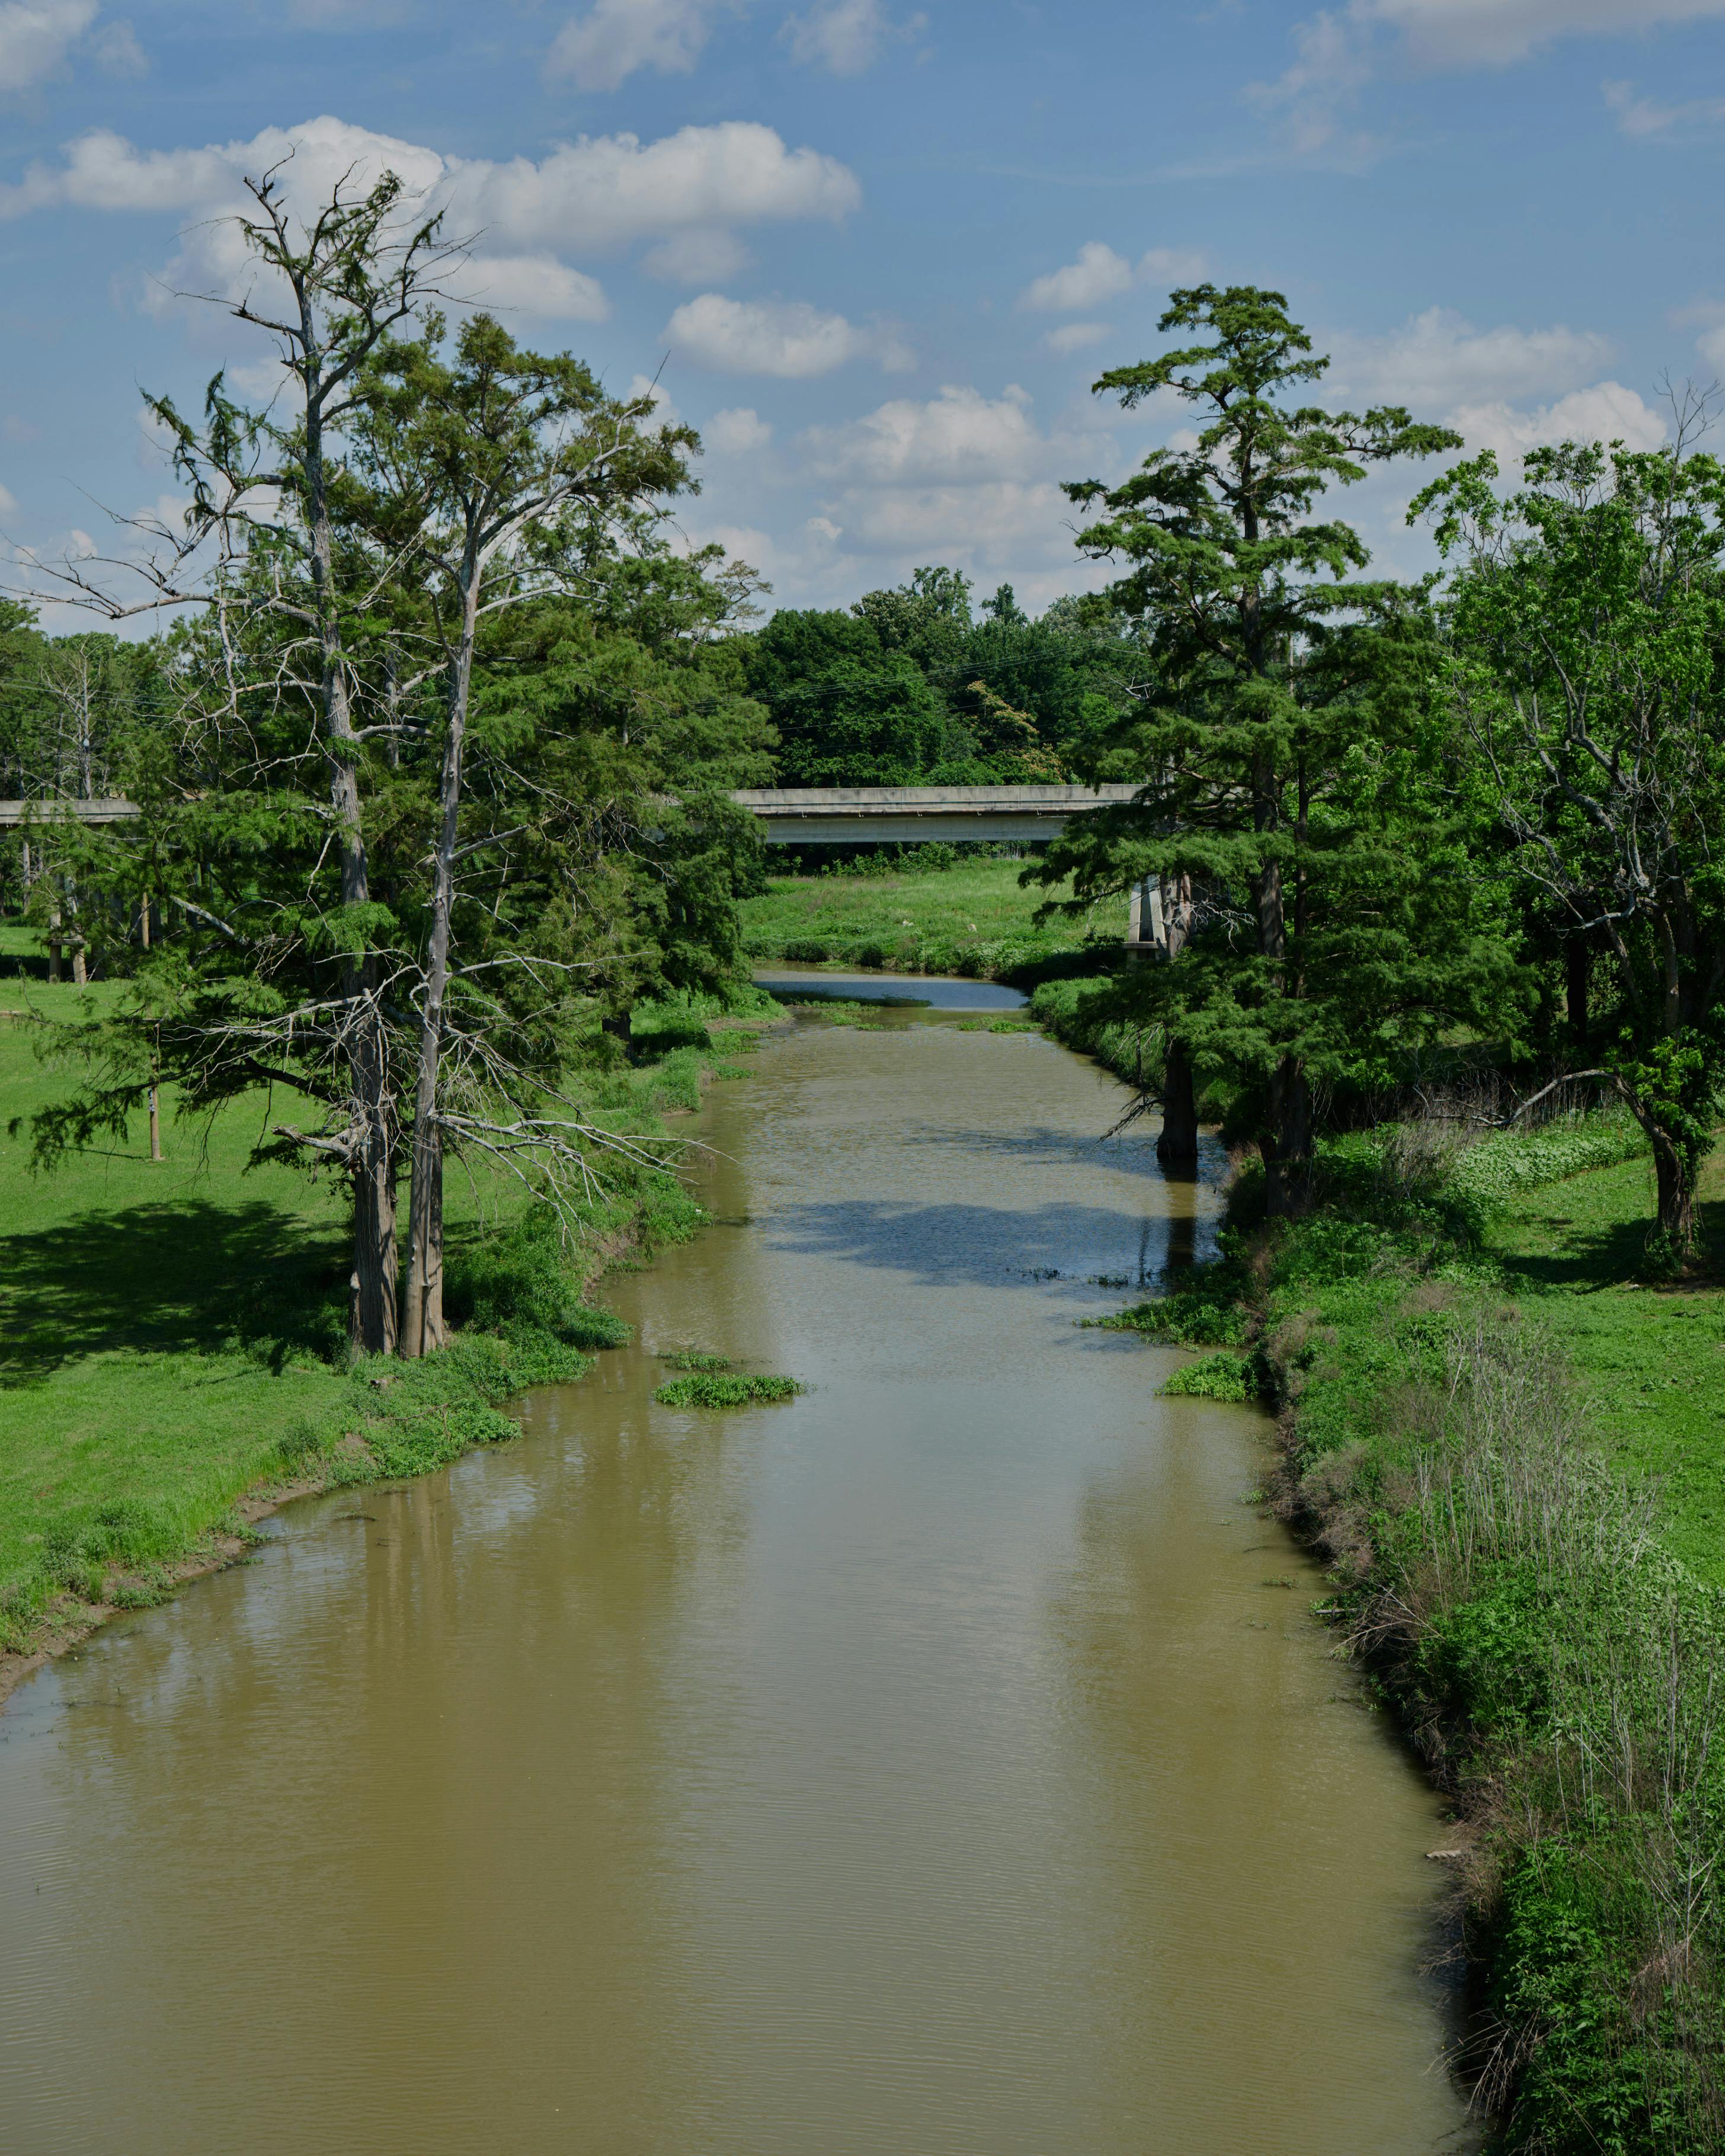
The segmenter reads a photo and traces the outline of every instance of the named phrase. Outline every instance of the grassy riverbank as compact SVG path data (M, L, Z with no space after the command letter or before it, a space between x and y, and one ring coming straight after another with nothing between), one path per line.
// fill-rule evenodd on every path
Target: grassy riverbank
M1399 1130L1337 1142L1327 1152L1325 1204L1298 1226L1236 1235L1229 1262L1129 1320L1151 1334L1254 1360L1281 1413L1281 1506L1332 1562L1334 1616L1392 1700L1458 1808L1461 1894L1481 2009L1467 2061L1501 2118L1503 2149L1693 2156L1725 2143L1725 1694L1716 1672L1725 1644L1725 1163L1714 1158L1703 1185L1704 1258L1681 1284L1644 1279L1640 1255L1651 1208L1651 1171L1633 1127L1607 1119L1453 1151L1453 1129Z
M496 1404L527 1384L579 1375L617 1328L583 1299L598 1274L691 1232L702 1216L671 1174L624 1170L587 1212L583 1244L567 1253L547 1221L527 1221L508 1188L452 1174L449 1196L449 1307L462 1330L452 1348L418 1365L355 1361L346 1350L347 1242L341 1192L278 1166L245 1167L263 1113L259 1101L191 1125L175 1122L165 1102L162 1161L151 1162L141 1120L130 1146L79 1155L51 1176L33 1173L25 1137L0 1141L0 1670L114 1607L154 1599L180 1575L229 1553L250 1514L285 1491L421 1471L472 1445L514 1434ZM771 1015L745 999L750 1011L709 1042L711 1004L643 1011L638 1066L595 1077L588 1094L602 1119L634 1132L662 1132L662 1116L692 1109L716 1055L753 1045L747 1027ZM68 1076L39 1062L33 1029L16 1017L0 1020L0 1127L64 1093ZM80 991L33 983L30 1009L69 1015Z
M942 848L907 851L900 863L882 857L864 871L773 877L766 893L746 901L742 908L745 948L756 963L835 964L871 969L999 978L1084 952L1094 943L1118 945L1126 933L1125 901L1097 906L1088 917L1034 925L1035 908L1055 891L1020 886L1021 860L965 856L951 862Z

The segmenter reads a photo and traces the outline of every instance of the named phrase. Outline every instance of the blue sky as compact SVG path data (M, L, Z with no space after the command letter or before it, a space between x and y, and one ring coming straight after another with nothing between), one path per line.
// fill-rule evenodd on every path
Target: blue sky
M656 372L672 407L707 437L701 494L680 518L691 540L718 538L771 578L778 603L837 603L937 560L1040 603L1096 579L1073 552L1061 479L1116 476L1182 424L1178 409L1122 416L1088 389L1100 368L1149 353L1168 285L1203 276L1278 286L1333 358L1332 402L1399 401L1508 454L1564 434L1661 439L1660 379L1725 375L1725 274L1717 221L1725 122L1725 0L498 0L487 10L429 0L0 0L0 248L5 254L0 521L12 542L48 552L105 536L101 511L171 507L171 480L138 414L141 386L192 398L220 362L265 388L268 351L172 290L218 287L234 269L223 225L239 178L295 143L295 184L313 188L347 163L395 162L480 237L468 281L531 344L581 352L619 389ZM1414 473L1358 489L1349 509L1387 567L1418 567L1423 542L1401 528Z

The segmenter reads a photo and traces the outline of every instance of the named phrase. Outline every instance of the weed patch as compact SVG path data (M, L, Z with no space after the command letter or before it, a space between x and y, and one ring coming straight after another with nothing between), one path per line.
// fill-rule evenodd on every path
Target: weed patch
M654 1399L662 1405L680 1409L730 1409L757 1403L783 1401L798 1394L803 1389L795 1380L785 1376L703 1371L670 1381L655 1389Z

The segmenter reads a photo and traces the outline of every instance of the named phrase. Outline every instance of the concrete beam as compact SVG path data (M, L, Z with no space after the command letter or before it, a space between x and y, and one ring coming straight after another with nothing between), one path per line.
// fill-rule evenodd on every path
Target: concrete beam
M136 803L122 797L105 797L85 800L57 798L47 800L0 799L0 829L17 829L28 819L37 824L50 824L57 821L71 821L90 824L108 824L136 819L141 811Z
M731 797L761 819L767 844L832 844L875 842L914 844L942 839L1019 841L1045 839L1059 834L1072 816L1103 806L1131 802L1138 789L1133 784L1116 783L1096 789L1057 785L741 789Z

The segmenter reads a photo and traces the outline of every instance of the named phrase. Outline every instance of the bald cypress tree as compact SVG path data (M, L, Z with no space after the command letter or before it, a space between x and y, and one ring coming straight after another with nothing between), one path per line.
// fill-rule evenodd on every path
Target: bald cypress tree
M1132 998L1164 1030L1176 1073L1189 1061L1230 1079L1262 1149L1271 1213L1297 1210L1309 1183L1312 1085L1390 1045L1399 1027L1434 1024L1506 972L1499 953L1470 982L1459 962L1476 933L1468 921L1426 916L1472 902L1463 876L1440 891L1408 864L1454 839L1438 799L1413 800L1435 757L1435 668L1423 663L1420 605L1388 583L1363 580L1368 552L1353 528L1324 512L1327 491L1358 482L1373 465L1460 447L1460 438L1395 406L1332 413L1303 400L1329 366L1274 290L1205 285L1173 293L1161 331L1196 334L1156 358L1105 373L1093 387L1132 408L1172 394L1190 408L1198 431L1189 445L1154 449L1121 485L1081 481L1065 490L1091 516L1076 541L1086 555L1122 565L1108 597L1141 644L1148 682L1096 747L1096 774L1143 778L1135 803L1080 820L1044 866L1048 881L1070 872L1084 901L1157 872L1192 893L1178 958L1135 977Z

